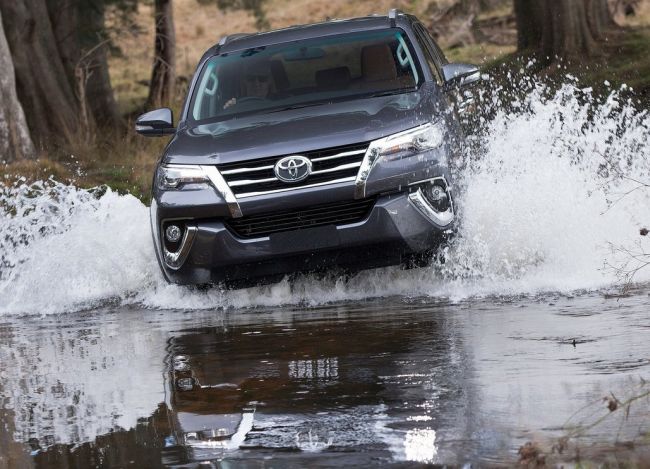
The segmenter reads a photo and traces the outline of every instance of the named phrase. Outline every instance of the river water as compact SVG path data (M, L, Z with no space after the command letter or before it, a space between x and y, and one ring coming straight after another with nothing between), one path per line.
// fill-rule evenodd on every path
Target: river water
M364 272L351 278L304 276L272 285L237 291L201 291L167 285L160 276L151 243L147 208L138 199L104 189L84 190L51 181L0 187L0 467L139 467L215 465L269 466L410 464L511 464L519 459L544 458L551 462L575 462L578 456L603 461L614 458L647 463L650 420L647 381L650 377L650 267L643 268L650 246L639 230L650 225L650 117L621 90L599 99L571 81L557 92L531 82L526 95L506 104L499 92L481 97L489 111L472 149L457 165L460 176L460 230L445 263L408 271L392 268Z
M246 466L369 465L391 462L496 464L517 461L519 447L531 441L547 452L579 427L563 455L548 456L569 461L604 444L618 449L617 442L645 446L650 425L650 399L633 403L627 417L622 409L611 414L602 398L613 395L622 402L647 390L640 379L650 372L650 295L640 291L624 297L606 297L598 292L575 297L552 295L524 298L468 300L453 303L421 297L395 297L314 307L257 308L243 311L148 310L135 307L106 307L72 315L6 319L0 322L2 454L16 466L60 467L121 466L145 467L174 466L205 461L246 462ZM607 420L590 429L590 424L609 413Z

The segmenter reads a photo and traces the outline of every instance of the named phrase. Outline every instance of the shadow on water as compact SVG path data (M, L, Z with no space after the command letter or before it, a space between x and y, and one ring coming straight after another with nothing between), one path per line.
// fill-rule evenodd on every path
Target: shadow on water
M292 466L374 465L381 463L508 463L517 460L517 449L530 440L549 451L571 426L586 425L606 409L600 400L611 393L622 400L650 370L650 298L645 292L622 298L605 298L601 295L472 301L453 304L418 298L398 298L306 308L212 312L155 311L126 308L55 317L8 318L0 326L0 462L10 467L120 467L197 466L206 460L227 468L230 463L254 467L268 465L268 459ZM615 415L573 439L583 449L595 445L648 441L648 399L639 401L623 419ZM573 448L563 454L568 461L574 458Z

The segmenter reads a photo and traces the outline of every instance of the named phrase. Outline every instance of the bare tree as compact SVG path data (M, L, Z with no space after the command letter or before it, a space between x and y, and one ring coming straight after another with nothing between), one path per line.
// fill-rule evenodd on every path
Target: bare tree
M155 0L155 54L148 99L147 102L147 107L154 107L169 103L173 97L175 81L175 32L173 18L173 5L172 0Z
M78 99L83 94L85 101L78 104L81 108L88 107L90 121L102 125L116 126L122 123L113 93L108 70L108 39L104 22L105 0L48 0L48 9L58 50L68 78ZM82 93L79 92L79 66L85 70Z
M23 158L29 158L35 156L35 150L29 132L22 107L18 99L16 92L14 68L10 50L5 35L0 11L0 69L3 73L0 73L0 160L11 161Z
M76 75L80 61L88 71L85 94L93 119L97 124L107 126L116 126L121 124L121 119L114 96L108 68L108 48L109 42L104 22L105 10L105 0L77 0L78 19L77 38L79 51L75 56L76 62L72 71Z

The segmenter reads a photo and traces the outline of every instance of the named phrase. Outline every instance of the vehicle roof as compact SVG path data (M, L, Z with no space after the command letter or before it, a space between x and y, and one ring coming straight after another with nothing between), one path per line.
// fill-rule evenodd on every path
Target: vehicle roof
M211 55L225 53L245 49L317 37L341 34L352 32L387 28L391 27L389 16L374 15L363 17L344 19L333 19L325 22L303 25L298 25L276 30L245 35L233 35L230 40L227 36L224 44L220 45L224 40L210 49ZM411 23L411 16L399 12L395 19L396 26L404 26Z

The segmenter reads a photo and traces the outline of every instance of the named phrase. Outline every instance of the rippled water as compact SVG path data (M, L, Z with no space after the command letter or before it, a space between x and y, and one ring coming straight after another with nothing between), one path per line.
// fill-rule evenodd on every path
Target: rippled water
M446 264L407 271L391 268L364 272L350 279L305 277L268 286L236 291L198 291L166 284L159 273L151 242L147 208L139 200L104 189L84 190L50 181L0 188L0 464L62 467L68 464L149 467L195 463L203 460L280 458L284 464L363 465L393 461L449 463L508 463L517 459L517 448L531 440L552 457L571 461L579 448L647 441L648 401L638 401L629 413L615 412L599 426L587 427L605 411L603 397L625 398L643 392L650 358L650 267L636 273L637 288L628 296L617 296L625 279L617 268L635 269L644 260L631 260L626 250L650 252L649 238L639 236L639 229L650 224L650 162L650 115L636 110L619 91L599 100L569 83L556 93L532 82L524 98L505 104L495 93L481 97L494 114L482 123L472 150L459 162L461 227ZM563 455L551 452L574 428L582 428ZM202 430L222 435L207 444Z
M552 460L574 462L577 454L590 458L595 444L608 446L617 458L629 457L631 443L637 451L648 451L650 398L633 403L628 414L623 408L611 414L602 398L613 395L622 402L650 389L640 380L650 372L650 298L645 291L620 298L591 294L573 298L559 295L503 300L434 301L426 298L388 298L315 307L262 308L239 311L148 310L135 307L102 308L89 313L28 319L9 317L0 322L0 454L14 466L73 467L153 467L228 461L261 467L269 457L283 466L365 466L389 462L510 464L517 460L519 447L532 440ZM552 448L570 434L566 450L559 456ZM590 429L590 425L605 415L607 419Z

